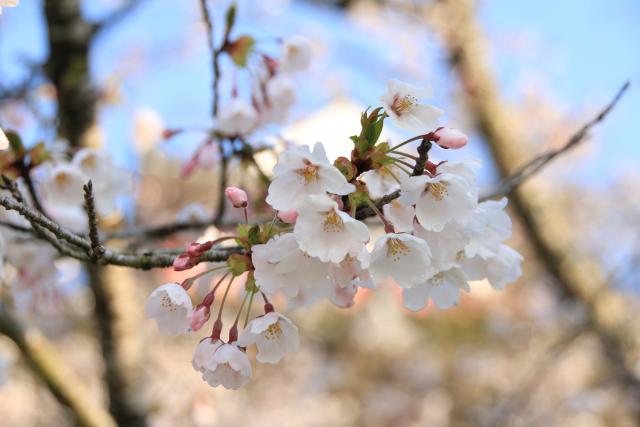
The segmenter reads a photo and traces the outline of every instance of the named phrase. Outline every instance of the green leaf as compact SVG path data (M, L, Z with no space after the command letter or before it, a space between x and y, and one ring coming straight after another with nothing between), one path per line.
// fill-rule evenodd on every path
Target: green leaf
M231 3L231 4L227 10L225 16L225 21L226 25L225 32L225 41L229 36L233 28L235 23L236 13L236 5L235 1Z
M11 151L18 157L23 157L26 153L24 146L20 137L16 132L8 131L4 134L6 134L7 138L9 141Z
M260 229L258 225L253 225L248 231L247 237L251 245L254 245L262 243L261 240L261 236Z
M237 66L241 67L245 67L247 64L248 58L255 44L255 40L253 37L246 35L240 37L226 46L225 50L230 56L232 60Z

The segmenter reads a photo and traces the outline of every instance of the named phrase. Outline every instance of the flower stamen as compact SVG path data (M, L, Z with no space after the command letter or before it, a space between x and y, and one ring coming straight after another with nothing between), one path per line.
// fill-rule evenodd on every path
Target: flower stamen
M437 201L442 201L448 194L448 190L444 184L439 182L437 183L433 183L429 184L428 190L432 197Z
M344 228L344 223L341 217L337 214L335 210L331 210L325 217L325 219L323 222L323 230L326 232L341 232Z

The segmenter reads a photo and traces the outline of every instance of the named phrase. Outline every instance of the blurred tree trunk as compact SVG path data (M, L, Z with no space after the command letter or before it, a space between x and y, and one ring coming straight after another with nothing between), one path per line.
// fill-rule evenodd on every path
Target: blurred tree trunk
M26 362L37 377L41 379L59 402L68 407L75 424L82 427L116 427L113 417L101 407L93 404L83 384L75 378L72 373L64 369L58 354L45 338L35 331L25 332L17 321L0 309L0 332L10 338L20 350Z
M529 183L517 188L510 198L510 204L522 223L528 238L546 268L553 277L563 295L582 304L586 309L590 326L600 339L604 350L610 361L614 377L626 387L629 407L640 424L640 380L634 370L638 359L638 340L636 320L621 296L610 288L598 262L579 253L572 243L572 230L570 213L562 211L552 197ZM474 1L469 0L441 0L430 15L433 24L444 40L451 64L458 75L466 105L478 129L487 141L501 175L506 178L519 166L532 157L523 143L523 133L518 131L510 117L511 113L501 100L486 59L488 54L482 34L475 21Z
M90 50L95 26L83 20L80 0L46 0L43 5L48 28L49 42L49 58L45 66L45 72L56 89L58 108L58 135L67 139L72 147L80 147L85 144L87 132L94 124L96 108L97 92L91 82L90 69ZM118 322L124 320L120 307L128 307L127 302L133 299L129 287L116 286L108 281L103 267L92 265L86 266L95 303L94 316L96 320L105 368L104 374L110 403L110 409L119 426L137 427L146 425L146 417L135 397L133 379L137 377L135 370L140 365L129 359L130 363L124 363L121 351L124 341L131 341L135 327L117 327Z

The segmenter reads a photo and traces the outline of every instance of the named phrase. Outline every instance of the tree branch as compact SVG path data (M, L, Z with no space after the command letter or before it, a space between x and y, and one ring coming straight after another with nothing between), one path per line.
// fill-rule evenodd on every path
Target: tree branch
M92 181L91 180L83 186L84 192L85 208L88 218L88 224L89 236L92 252L92 258L97 261L105 254L105 250L100 241L98 226L97 214L95 210L95 204Z
M630 82L626 82L618 91L614 97L598 114L598 115L582 126L576 133L572 135L562 147L542 154L526 163L513 173L500 184L497 190L492 193L482 196L480 201L501 197L509 194L527 179L534 175L550 162L558 156L573 148L586 139L590 130L605 119L625 93L630 86Z

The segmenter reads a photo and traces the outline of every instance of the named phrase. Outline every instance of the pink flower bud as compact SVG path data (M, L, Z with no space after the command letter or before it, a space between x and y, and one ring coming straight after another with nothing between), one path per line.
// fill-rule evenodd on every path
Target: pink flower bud
M190 257L186 254L182 254L175 258L175 259L173 263L173 267L175 271L182 271L187 270L191 268L195 265Z
M193 312L191 319L191 331L197 331L209 320L210 316L210 309L208 306L200 304L196 308Z
M236 187L227 187L225 190L225 194L227 198L235 208L243 208L247 206L248 202L248 197L246 192Z
M213 247L214 241L208 241L204 243L199 243L195 242L190 244L187 248L186 253L190 258L197 258L204 254L207 251Z
M279 219L285 223L289 224L293 224L297 221L298 214L297 210L293 209L291 209L287 210L279 211L277 215Z
M468 139L467 135L458 130L444 127L441 127L434 132L434 140L440 147L449 149L458 149L464 147L468 143Z

